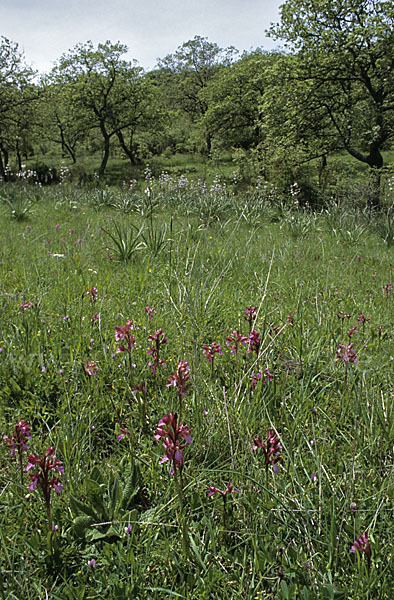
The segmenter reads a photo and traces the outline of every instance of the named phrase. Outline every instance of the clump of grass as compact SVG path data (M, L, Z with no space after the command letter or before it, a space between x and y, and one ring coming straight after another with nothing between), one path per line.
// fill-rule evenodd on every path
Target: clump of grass
M102 230L110 239L113 245L108 248L112 254L112 259L116 262L126 263L132 260L137 252L143 247L142 236L141 237L142 227L139 231L136 226L132 224L128 226L123 224L121 224L114 220L112 224L113 229L111 231L103 227Z

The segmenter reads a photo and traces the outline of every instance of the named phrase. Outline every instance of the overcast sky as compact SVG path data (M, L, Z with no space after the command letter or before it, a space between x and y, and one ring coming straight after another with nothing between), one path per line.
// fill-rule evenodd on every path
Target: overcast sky
M75 45L90 40L96 45L107 40L114 42L120 41L130 49L127 58L136 60L146 71L154 68L158 58L162 58L196 35L204 37L224 48L231 45L242 51L261 47L267 49L278 47L278 43L265 37L265 31L271 23L279 21L279 7L284 0L0 0L0 34L19 44L19 48L25 53L26 62L42 73L50 70L57 59Z

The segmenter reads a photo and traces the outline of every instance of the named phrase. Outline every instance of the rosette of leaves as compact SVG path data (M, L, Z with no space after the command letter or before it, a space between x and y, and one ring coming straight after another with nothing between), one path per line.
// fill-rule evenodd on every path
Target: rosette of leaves
M71 496L70 504L73 515L73 530L77 537L90 542L102 539L109 541L120 537L123 531L124 523L128 523L132 516L134 521L137 516L138 497L142 489L142 477L139 469L133 462L126 465L126 461L122 460L121 465L121 474L111 472L108 476L95 465L85 483L84 500Z
M32 215L33 210L33 204L32 200L30 196L27 192L25 188L21 188L14 186L7 189L7 194L4 194L3 198L5 202L8 206L11 212L10 211L11 218L12 218L18 221L24 221L28 219L28 217Z
M113 256L114 261L119 262L129 262L137 251L144 247L144 244L141 239L141 233L142 229L138 230L136 226L133 225L129 228L114 221L113 225L115 230L109 231L103 227L102 229L112 242L113 245L109 248Z

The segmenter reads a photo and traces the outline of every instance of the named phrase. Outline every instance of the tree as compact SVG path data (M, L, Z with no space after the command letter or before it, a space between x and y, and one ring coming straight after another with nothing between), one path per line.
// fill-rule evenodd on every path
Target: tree
M391 1L375 0L286 0L281 9L281 23L271 27L270 35L286 40L290 58L279 65L283 71L276 69L276 80L282 90L285 84L287 88L284 110L292 117L289 121L295 122L299 140L303 124L307 135L302 138L307 147L315 135L314 151L319 140L324 151L334 148L345 150L356 159L368 165L375 180L375 193L370 202L374 205L379 204L380 175L383 164L382 150L394 135L394 6ZM271 96L269 104L276 109Z
M232 46L224 49L200 36L195 36L193 40L189 40L180 46L174 54L169 54L159 62L159 67L168 75L166 84L170 102L178 104L189 116L192 122L201 125L202 119L208 108L207 97L204 92L208 84L217 74L223 66L231 64L232 59L236 51ZM205 128L204 135L208 155L211 148L211 132Z
M77 45L72 51L61 57L52 74L53 80L59 84L69 87L74 107L80 111L80 118L84 120L88 128L99 130L103 143L103 156L98 172L99 177L103 175L109 158L111 138L118 136L122 148L133 163L133 146L127 146L123 136L123 131L134 128L144 114L144 107L148 101L147 90L143 87L141 75L143 70L135 64L121 58L127 51L127 47L119 43L113 44L108 41L94 49L92 42Z
M17 148L18 137L21 130L26 128L26 120L22 118L22 114L32 102L36 100L38 96L37 89L32 83L35 73L32 69L25 64L23 54L19 51L18 44L4 37L0 37L0 178L6 179L6 168L8 164L9 151Z
M68 154L75 165L77 158L77 147L87 136L90 125L89 117L83 107L77 105L74 100L72 86L57 83L46 76L41 81L41 100L37 108L37 114L36 119L40 133L43 138L60 146L63 154Z
M203 120L224 148L230 147L248 149L257 146L262 140L261 124L262 120L261 108L263 96L266 85L266 71L275 59L275 55L257 50L249 54L245 53L239 60L222 69L215 79L208 83L205 94L208 107Z

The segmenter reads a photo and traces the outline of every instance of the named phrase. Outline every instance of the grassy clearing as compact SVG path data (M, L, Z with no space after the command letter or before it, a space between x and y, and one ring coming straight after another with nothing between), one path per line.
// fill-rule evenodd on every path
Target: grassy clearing
M319 214L273 202L268 190L237 200L219 183L209 189L174 185L168 180L164 187L151 180L150 194L94 190L88 192L64 186L36 191L19 187L12 201L1 203L0 238L0 420L2 433L7 437L0 454L1 494L1 593L3 598L246 598L251 599L390 598L392 584L393 402L393 261L392 230L381 217L331 205ZM188 427L174 456L164 434L156 442L159 421L174 410ZM40 460L51 445L65 472L50 469L48 482L31 485L41 466L25 469L34 452ZM15 442L15 456L10 456L14 428L23 418L31 428L28 452ZM63 486L62 494L53 489L44 500L54 475ZM360 552L349 552L363 533L369 537L358 543ZM163 463L163 439L172 460ZM8 186L0 192L9 199Z

